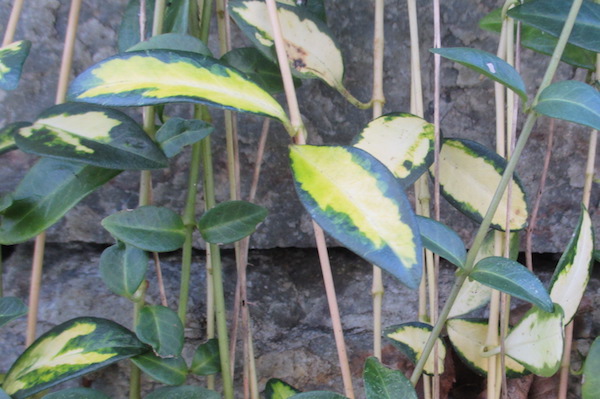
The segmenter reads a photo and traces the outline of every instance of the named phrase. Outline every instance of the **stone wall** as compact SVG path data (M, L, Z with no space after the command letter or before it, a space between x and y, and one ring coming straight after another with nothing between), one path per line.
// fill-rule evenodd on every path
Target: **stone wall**
M0 92L0 125L20 120L33 120L42 109L53 105L61 44L66 24L67 2L49 0L30 3L24 10L17 37L32 40L33 46L19 88L12 92ZM562 252L577 220L583 182L588 135L586 130L567 123L557 122L553 159L534 242L536 252ZM267 146L262 175L256 201L269 209L270 215L253 238L252 245L257 248L313 246L310 220L298 203L291 183L287 155L288 135L274 122ZM448 60L442 63L441 126L444 136L474 139L492 147L494 140L494 103L492 82ZM365 101L370 97L372 62L372 1L326 1L330 26L338 39L345 57L347 86L356 97ZM310 131L309 142L315 144L347 144L370 120L371 110L358 111L334 91L318 81L306 81L298 91L301 110ZM49 231L49 242L69 242L74 241L108 243L112 239L98 224L108 213L137 206L137 173L126 172L92 195ZM75 75L115 52L116 32L125 0L85 2L82 12L73 68ZM386 112L398 111L407 112L409 108L409 47L406 4L390 3L387 7L385 65ZM477 28L477 21L497 4L489 0L474 3L467 0L456 0L442 5L443 46L467 46L495 52L497 37ZM170 168L154 172L156 204L180 210L184 201L188 156L185 152L173 162ZM536 127L518 170L531 199L537 191L549 122L543 118ZM242 169L242 192L247 196L262 121L257 117L240 115L240 154ZM431 10L429 4L421 6L421 57L427 118L432 119L432 55L427 51L431 44ZM0 194L12 190L34 158L14 151L4 157L0 167ZM213 110L216 129L214 134L218 197L222 200L227 198L227 189L221 111ZM539 83L547 59L524 49L522 73L531 95ZM443 218L468 240L475 225L457 212L444 205ZM6 21L12 1L0 0L0 21ZM560 68L560 78L583 77L566 66ZM590 209L595 221L599 192L595 188ZM248 43L234 28L236 46Z

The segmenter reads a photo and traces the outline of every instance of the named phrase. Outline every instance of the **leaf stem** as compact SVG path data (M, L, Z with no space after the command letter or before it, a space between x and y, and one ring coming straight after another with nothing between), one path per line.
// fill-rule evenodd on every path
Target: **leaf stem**
M36 236L34 248L29 304L28 325L26 335L26 345L28 346L35 340L37 324L39 301L39 293L41 284L46 238L46 233L44 232ZM66 100L66 94L72 62L73 52L82 0L72 0L69 12L67 30L65 38L64 46L55 101L58 105Z
M464 269L457 271L458 275L452 290L425 346L422 354L411 377L411 382L414 386L419 379L426 361L447 319L452 305L456 299L458 293L464 282L473 269L477 253L483 242L492 220L506 188L511 180L517 164L535 124L538 116L533 110L541 93L551 82L560 61L562 53L567 42L583 0L574 0L553 54L541 84L530 108L519 138L516 143L514 151L506 167L489 207L473 241L471 248L468 253Z
M24 2L24 0L15 0L12 7L10 16L6 26L5 33L2 44L3 47L8 45L12 43L14 39L14 37Z

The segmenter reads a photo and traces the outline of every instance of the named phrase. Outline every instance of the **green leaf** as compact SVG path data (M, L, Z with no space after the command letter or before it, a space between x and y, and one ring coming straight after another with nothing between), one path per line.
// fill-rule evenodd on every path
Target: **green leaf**
M133 210L128 210L119 212L109 216L102 220L101 224L107 230L116 238L124 242L144 250L152 252L169 252L179 249L183 245L185 238L185 228L182 220L180 216L168 208L152 206L143 206Z
M141 341L152 346L156 354L161 357L175 357L180 355L183 347L184 333L183 326L176 312L166 307L157 305L143 307L140 313L135 329L137 335Z
M558 37L562 31L563 26L567 18L572 2L560 0L534 0L525 3L513 8L507 12L509 16L524 23L535 27ZM600 52L600 5L590 1L584 1L580 9L571 33L569 37L569 42L577 46L596 52Z
M535 28L527 26L522 26L521 44L525 47L543 54L551 56L553 53L558 41L557 38L547 33ZM561 56L561 60L566 63L575 66L591 70L595 70L595 53L591 51L567 43Z
M531 26L521 25L521 44L525 47L545 55L552 55L558 41L556 37ZM561 60L566 63L575 66L591 70L595 70L595 53L577 46L567 43L561 56ZM502 9L499 8L492 11L480 20L479 25L482 29L498 33L500 33L502 26L501 13Z
M110 397L100 391L88 388L77 387L75 388L71 388L65 389L45 395L44 395L42 399L110 399Z
M418 116L405 113L391 113L372 120L354 140L352 145L368 152L385 165L402 183L405 188L413 184L418 178L433 163L434 126Z
M582 205L582 212L574 233L559 261L551 281L549 290L552 301L560 305L564 312L564 321L565 325L571 322L578 308L591 274L591 269L593 264L594 232L591 219L586 209Z
M286 46L287 54L290 65L297 75L304 78L318 78L339 91L345 91L343 84L344 70L344 65L340 49L331 32L323 21L310 12L301 7L278 4L277 12ZM229 2L231 16L240 28L259 50L269 58L276 62L272 29L269 19L266 5L263 1L249 0L236 0Z
M198 346L193 358L190 370L193 374L204 376L216 374L221 371L221 367L219 353L218 340L214 338Z
M401 371L390 369L381 364L377 358L371 357L366 359L363 375L367 399L394 399L398 398L407 399L417 399L417 394L414 388L410 382Z
M154 380L169 385L180 385L184 383L187 377L188 369L186 362L181 356L170 358L163 358L156 356L152 351L144 354L136 356L131 359L133 363Z
M14 122L0 129L0 155L4 154L17 148L15 141L14 135L17 130L23 127L29 126L32 124L28 122Z
M147 252L138 248L123 243L119 243L105 249L100 258L100 274L104 282L113 293L121 295L131 299L145 278L148 264L148 256Z
M53 159L43 158L32 167L11 195L13 202L3 213L2 221L0 225L0 243L7 245L19 243L35 236L48 228L55 223L69 210L90 193L120 173L120 171L111 169L105 169L83 164Z
M578 81L563 81L552 84L542 91L537 104L534 108L535 111L544 115L573 122L590 127L600 131L600 92L589 85Z
M144 29L145 35L144 39L140 37L140 0L129 0L126 8L123 14L120 26L118 30L118 48L119 52L124 52L136 44L150 37L152 33L153 20L155 0L144 0L145 8L145 24Z
M156 134L156 139L166 156L170 158L181 152L184 146L193 144L203 139L213 132L214 128L209 124L200 120L187 120L177 117L169 119L165 124L160 127Z
M506 258L496 256L492 256L479 261L475 266L469 277L495 289L529 302L539 307L548 312L553 312L553 303L548 293L539 279L539 278L525 267L517 262Z
M176 1L171 1L167 3L165 11L164 26L164 32L173 32L181 34L187 34L195 37L199 37L199 31L198 14L199 16L198 3L196 0L180 0Z
M191 52L207 56L212 56L210 49L199 39L193 36L187 34L173 33L164 33L164 34L153 36L147 40L136 44L128 49L127 51L155 50L157 49L181 51Z
M535 307L530 310L511 331L505 339L505 353L535 374L544 377L549 377L555 374L560 367L564 343L563 330L563 311L559 305L555 305L554 313L547 313Z
M467 279L460 290L450 312L449 317L454 317L463 315L480 308L487 304L491 300L492 288L484 285L474 280ZM496 253L495 248L495 233L493 230L488 232L483 243L480 247L475 258L474 264L485 258L492 256ZM518 233L511 233L509 246L510 248L510 258L516 261L519 251L520 241Z
M178 387L166 387L160 388L146 395L144 399L220 399L221 397L217 392L196 386L180 386Z
M417 222L423 246L433 252L457 266L462 268L466 259L466 249L462 240L453 230L444 224L436 221L432 219L417 215Z
M446 325L449 339L456 352L463 362L471 369L480 375L486 376L488 371L488 358L483 356L483 350L486 346L488 331L488 319L483 319L458 318L448 320ZM504 358L507 377L512 378L520 377L528 373L526 369L520 364L509 357Z
M582 399L594 399L600 397L600 337L596 337L590 348L583 366L582 389Z
M205 213L198 221L198 228L202 236L207 242L217 244L226 244L235 242L253 233L258 225L266 218L268 211L263 207L244 201L228 201L219 204Z
M416 288L420 282L422 269L422 248L414 213L403 189L392 173L374 157L362 150L353 147L331 146L304 146L291 146L290 153L291 165L296 188L301 202L316 222L327 232L345 246L370 262L387 271L409 287Z
M123 113L114 109L88 104L66 103L51 107L42 112L31 126L20 128L15 135L15 141L21 150L38 155L81 162L104 168L124 170L141 170L163 168L169 164L164 154L135 121Z
M147 50L147 51L123 53L109 58L87 69L72 82L68 92L69 100L113 106L134 106L153 105L177 102L187 102L208 104L240 111L253 113L275 118L288 126L289 122L282 107L272 96L238 71L211 58L197 54L167 50Z
M506 160L494 152L479 143L469 140L444 138L440 154L439 179L441 192L445 199L460 211L475 221L480 223L486 213L506 167ZM511 208L510 219L508 227L511 231L522 229L526 227L528 215L525 191L519 179L515 176L510 186L511 196L510 204ZM504 194L492 221L492 228L506 230L507 226L508 190ZM431 175L435 173L434 169L430 168Z
M384 336L390 339L393 345L408 357L413 363L417 363L422 355L425 345L431 334L432 326L428 324L420 322L410 322L388 327L384 331ZM444 361L446 354L446 350L442 340L437 337L438 350L437 365L437 369L440 374L444 372ZM425 364L423 372L429 375L433 375L435 371L434 369L435 365L433 355L430 355Z
M6 324L15 319L27 314L28 308L20 298L14 297L2 297L0 300L0 327Z
M521 77L515 69L505 61L490 53L481 50L468 48L458 48L445 48L431 49L430 51L438 54L476 71L509 88L519 95L524 102L528 101L525 85Z
M300 392L299 390L279 379L272 378L267 381L265 388L265 392L264 390L265 399L287 399Z
M246 74L250 79L258 84L270 93L273 94L281 92L284 90L280 71L278 65L273 62L262 54L257 48L238 48L230 51L221 57L222 61ZM300 81L294 78L295 86L300 86Z
M296 394L290 397L290 399L349 399L344 396L333 392L325 391L312 391L310 392L305 392Z
M20 79L23 65L29 53L31 42L23 39L22 41L14 42L5 46L0 49L0 89L7 90L12 90L16 88Z
M3 384L3 389L14 399L22 399L67 380L78 377L113 363L119 360L137 355L147 351L148 347L138 340L134 334L122 326L109 320L89 317L83 317L70 320L55 327L41 336L21 354L9 370Z

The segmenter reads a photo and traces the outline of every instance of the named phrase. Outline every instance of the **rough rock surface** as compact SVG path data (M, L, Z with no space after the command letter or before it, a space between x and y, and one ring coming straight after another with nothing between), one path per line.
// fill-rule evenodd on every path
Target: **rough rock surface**
M34 42L19 88L12 92L0 91L0 126L18 120L32 120L43 109L53 104L61 44L65 31L68 2L49 0L32 2L24 10L16 39L26 38ZM553 159L534 240L534 249L538 252L562 252L576 223L582 191L588 132L571 124L557 121ZM256 201L269 209L270 215L252 241L254 247L261 248L313 246L310 220L299 205L291 184L287 156L288 135L274 123L266 151L261 182ZM446 61L442 65L442 130L445 136L474 139L493 147L493 87L491 82L454 63ZM346 82L349 89L358 99L367 100L371 89L373 1L326 1L330 27L340 43L346 61ZM67 242L74 241L109 243L112 239L98 224L102 218L116 211L137 206L137 173L123 173L78 206L48 232L49 242ZM299 92L301 110L311 131L309 142L316 144L347 144L370 119L371 111L358 111L331 89L316 81L305 82ZM126 0L85 2L82 12L73 68L74 75L115 52L116 32ZM386 112L409 110L409 47L406 3L394 3L387 5L385 65ZM474 3L467 0L456 0L442 5L443 46L467 46L495 52L497 36L480 30L476 22L497 4L490 0ZM187 152L173 161L170 168L154 172L156 204L180 210L184 201L188 158ZM543 118L536 127L518 170L532 199L537 190L549 122ZM255 116L240 116L240 158L242 166L242 193L248 193L255 150L262 121ZM419 9L421 32L421 63L425 71L423 78L427 118L431 119L432 56L427 50L431 45L431 5L422 2ZM0 166L0 193L11 191L35 159L18 151L3 156ZM215 110L215 168L217 172L217 193L220 200L228 198L220 111ZM524 50L522 73L531 95L540 81L546 58ZM443 216L466 240L470 238L475 224L445 205ZM600 225L596 212L599 196L595 186L590 207L596 225ZM0 0L0 21L6 21L12 1ZM583 77L566 66L562 66L559 74L562 79ZM245 42L239 33L235 35L237 44Z
M268 379L275 376L303 390L334 390L342 393L342 385L328 310L316 251L312 249L251 250L248 272L248 301L252 317L256 359L261 390ZM44 270L39 317L38 335L58 324L75 317L91 316L108 318L131 328L132 306L129 301L111 293L101 280L98 269L98 260L103 248L96 245L50 244L47 249L47 262ZM332 250L330 255L357 397L363 398L361 376L365 358L370 355L372 343L371 266L345 250ZM200 251L194 255L191 290L184 356L189 363L197 346L205 341L205 271L204 254ZM600 280L596 274L588 286L583 312L576 319L574 350L574 367L579 368L581 357L586 355L592 340L600 331ZM383 308L383 327L416 320L417 294L385 274L385 292ZM31 245L19 245L5 263L6 294L25 298L28 294ZM86 383L116 399L126 398L128 387L128 362L123 361L86 377ZM21 318L0 329L0 372L5 371L23 349L26 320ZM179 266L177 253L160 257L170 307L175 309L179 287ZM227 307L231 309L236 276L232 253L226 252L223 257ZM384 339L384 360L388 365L405 369L409 363ZM453 283L453 268L443 267L440 273L440 291L443 299ZM149 303L159 303L155 273L150 269L148 276L150 286L147 299ZM552 273L550 267L539 270L542 279L547 281ZM145 380L144 389L148 392L159 385ZM458 381L456 394L468 384ZM581 382L575 377L572 386L576 389ZM481 379L473 378L470 383L481 384ZM454 398L461 399L473 397L463 394ZM543 262L554 265L555 259ZM71 385L82 382L72 380ZM469 375L463 371L459 375Z

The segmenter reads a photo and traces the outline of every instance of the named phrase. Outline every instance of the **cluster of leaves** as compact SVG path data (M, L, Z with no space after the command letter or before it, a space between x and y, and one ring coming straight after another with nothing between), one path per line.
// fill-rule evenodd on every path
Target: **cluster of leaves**
M436 174L444 197L459 210L477 222L483 221L500 185L508 175L511 197L501 197L490 223L494 229L516 231L525 228L528 214L525 190L504 159L478 143L458 138L444 138L437 169L433 167L434 127L421 118L406 113L392 113L372 120L348 146L291 145L290 163L298 196L313 219L336 240L414 289L421 281L423 248L427 248L457 266L457 275L468 279L446 325L450 342L468 365L485 375L487 366L482 349L487 322L463 316L487 303L492 288L532 303L533 307L508 333L504 345L510 376L531 372L545 377L555 373L561 362L564 326L572 320L589 277L593 251L593 231L589 214L583 208L575 234L558 265L548 291L535 275L513 259L494 256L484 244L477 254L469 254L456 232L439 222L415 215L405 189L424 173ZM291 134L295 133L285 112L271 94L282 89L276 78L273 34L264 2L255 0L230 1L230 14L257 48L236 50L216 61L203 43L185 33L168 33L137 44L124 37L120 42L122 52L93 66L76 78L69 88L68 103L48 108L34 122L13 124L0 132L3 151L17 148L42 157L13 192L1 198L0 244L13 244L27 240L51 226L84 197L123 171L164 168L183 147L208 137L213 127L200 120L167 119L152 141L138 124L113 107L160 105L175 102L200 103L269 117L281 122ZM0 393L21 399L58 383L128 357L151 377L170 386L184 383L188 373L204 375L219 372L214 340L200 346L190 368L181 357L183 326L175 312L164 306L143 306L134 333L108 320L88 318L70 320L43 335L16 360L5 378ZM180 215L164 207L146 206L110 215L101 222L118 242L103 253L100 264L102 277L111 290L134 301L144 285L149 252L170 252L183 247L186 226ZM343 85L344 65L339 48L325 24L323 15L293 4L281 4L278 13L287 29L288 48L307 50L288 55L297 78L318 78L356 104ZM530 111L600 129L600 93L588 84L567 80L546 87ZM208 243L231 243L250 235L267 214L265 209L246 202L231 201L211 209L195 225ZM526 102L529 98L521 77L511 66L494 55L472 48L437 49L438 54L475 70L516 92ZM374 359L367 359L364 375L367 398L416 397L415 389L401 372L388 369ZM385 335L415 361L429 355L426 348L434 326L412 322L388 327ZM556 36L562 12L551 14L553 24L543 21L536 25L539 13L528 9L541 2L532 1L511 11L511 16ZM279 380L267 384L268 398L344 398L330 391L301 393ZM22 44L16 48L2 49L2 62L12 68L0 79L11 88L29 45ZM217 393L189 386L156 390L148 398L172 397L175 393L192 397L218 397ZM0 302L0 321L6 322L23 314L24 306L13 298ZM189 22L188 14L171 10L166 19L172 30ZM443 349L425 364L425 373L443 369ZM600 30L597 5L589 4L594 33ZM586 51L599 52L600 47L594 40L586 40ZM590 398L596 390L589 385L583 389ZM591 361L585 368L589 376L595 369ZM103 397L91 391L87 397ZM130 10L140 5L131 1ZM571 45L582 46L575 38Z

